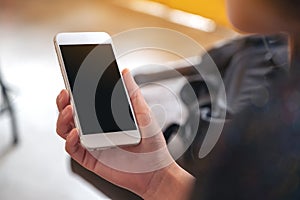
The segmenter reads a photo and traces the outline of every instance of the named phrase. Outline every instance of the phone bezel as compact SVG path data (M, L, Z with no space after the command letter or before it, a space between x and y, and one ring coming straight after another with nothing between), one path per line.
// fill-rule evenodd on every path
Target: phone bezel
M67 75L60 48L59 45L73 45L96 44L111 44L114 53L115 51L114 46L111 39L110 35L104 32L70 32L68 33L59 33L55 36L54 40L55 48L58 58L62 75L63 77L66 89L69 91L70 97L70 102L74 109L73 115L76 128L79 130L79 134L81 143L86 149L92 150L112 147L119 146L123 146L134 145L139 144L141 140L141 136L131 102L121 73L118 64L118 70L120 74L130 108L135 122L136 130L115 132L98 133L88 134L87 135L83 134L80 124L72 94L71 89ZM117 64L118 62L116 57Z

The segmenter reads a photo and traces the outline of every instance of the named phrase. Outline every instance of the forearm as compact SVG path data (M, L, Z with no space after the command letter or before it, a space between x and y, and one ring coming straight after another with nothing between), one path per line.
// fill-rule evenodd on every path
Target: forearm
M149 183L149 188L146 193L142 196L145 200L158 200L163 199L182 200L189 199L189 197L192 191L194 186L195 178L175 163L174 163L165 169L161 172L156 174L151 181L150 185Z

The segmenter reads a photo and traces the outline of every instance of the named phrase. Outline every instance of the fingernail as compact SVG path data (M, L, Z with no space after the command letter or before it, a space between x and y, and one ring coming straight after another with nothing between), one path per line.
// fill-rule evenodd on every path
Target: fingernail
M124 75L129 72L129 69L126 68L122 70L122 74Z

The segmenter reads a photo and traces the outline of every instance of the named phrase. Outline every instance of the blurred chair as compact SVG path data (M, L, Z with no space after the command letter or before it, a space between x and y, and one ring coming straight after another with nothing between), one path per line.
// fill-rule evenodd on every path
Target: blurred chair
M3 79L2 73L0 71L0 82L1 94L1 98L2 102L0 104L0 114L1 116L7 113L8 114L9 114L11 126L11 130L13 138L12 140L12 144L15 145L17 144L19 140L18 133L17 125L14 107L13 106L12 100L8 93L9 93L9 89L7 85L5 83Z

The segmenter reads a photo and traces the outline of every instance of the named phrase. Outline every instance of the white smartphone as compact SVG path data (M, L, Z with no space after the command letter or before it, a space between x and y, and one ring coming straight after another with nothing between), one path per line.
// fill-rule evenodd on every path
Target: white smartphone
M75 32L73 33L60 33L55 36L54 41L59 62L65 85L70 94L71 99L71 103L74 109L74 117L75 125L78 129L80 134L80 140L83 146L90 150L94 150L100 148L107 148L117 146L137 145L141 140L141 136L139 130L129 97L120 71L115 56L111 37L107 33L101 32Z

